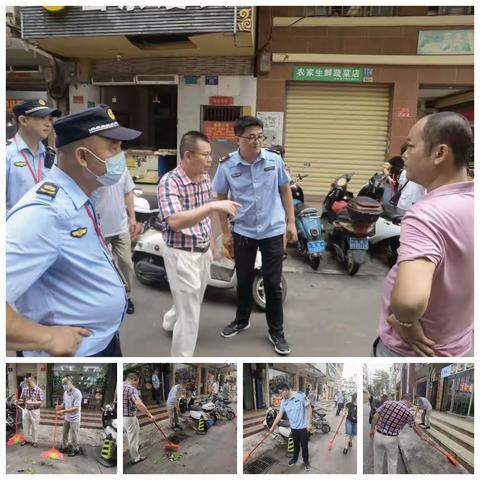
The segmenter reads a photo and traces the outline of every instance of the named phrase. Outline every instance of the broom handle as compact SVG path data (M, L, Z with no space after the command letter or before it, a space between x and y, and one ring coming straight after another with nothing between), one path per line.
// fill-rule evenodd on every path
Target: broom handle
M448 458L448 454L444 449L440 447L421 435L415 430L415 431L421 440L428 444L439 451L441 453Z
M152 421L163 436L167 442L170 441L163 431L157 423L155 419L152 420Z
M333 443L335 439L346 416L346 414L344 414L337 428L333 438L332 440L332 444Z
M247 458L248 460L253 453L266 439L270 434L271 433L270 430L269 430L262 440L248 453Z
M17 404L16 405L16 411L15 428L15 434L18 434L18 412L19 408ZM16 400L18 400L18 393L17 391Z
M55 410L55 420L53 433L52 442L52 448L55 448L55 444L57 428L57 419L58 417L57 408ZM58 406L58 399L56 402L56 407L59 407Z

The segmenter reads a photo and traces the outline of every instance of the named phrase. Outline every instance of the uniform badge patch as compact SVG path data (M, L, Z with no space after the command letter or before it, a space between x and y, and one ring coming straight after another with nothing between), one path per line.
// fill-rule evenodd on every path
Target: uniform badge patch
M26 166L26 162L20 161L16 162L14 162L14 166L20 167L24 167Z
M226 160L231 157L232 153L231 153L227 155L226 155L223 157L219 159L219 163L221 163L225 161Z
M42 194L49 196L54 199L57 194L59 189L60 188L56 185L51 183L46 182L48 183L43 183L40 187L36 192Z
M39 99L38 102L39 105L45 106L46 104L46 103L43 99Z
M230 176L234 177L238 177L241 176L242 173L240 172L235 172Z
M269 167L264 168L264 171L268 171L275 170L275 166L273 165L271 166L267 166Z
M83 227L79 228L70 232L71 236L75 238L80 238L84 236L87 232L88 231L87 227Z

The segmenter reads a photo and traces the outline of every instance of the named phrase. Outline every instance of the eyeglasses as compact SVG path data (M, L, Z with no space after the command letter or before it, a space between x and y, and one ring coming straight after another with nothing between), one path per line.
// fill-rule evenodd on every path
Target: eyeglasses
M239 135L239 136L237 137L246 139L249 143L253 143L257 142L257 141L261 143L263 142L268 138L264 135L258 136L247 136L249 137Z

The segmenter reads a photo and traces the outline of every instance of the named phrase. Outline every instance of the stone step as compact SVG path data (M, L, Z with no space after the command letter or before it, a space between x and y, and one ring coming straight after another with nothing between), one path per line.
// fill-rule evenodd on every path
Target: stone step
M470 473L474 473L474 453L468 449L464 447L434 427L433 427L425 431L431 438L435 440L438 444L449 452L454 454L457 459Z
M454 415L436 411L432 411L431 417L432 421L434 419L447 425L451 428L455 429L466 435L468 435L473 437L474 433L474 422L470 420Z
M261 416L264 416L265 412L266 409L258 409L260 410L256 410L244 411L244 412L243 416L244 420L253 418Z
M246 428L243 429L243 438L245 438L256 434L257 433L264 431L266 431L263 426L262 423L257 423L256 425Z
M431 418L431 426L462 446L474 453L474 437L464 433L463 432L451 427L446 423L437 421L437 419Z

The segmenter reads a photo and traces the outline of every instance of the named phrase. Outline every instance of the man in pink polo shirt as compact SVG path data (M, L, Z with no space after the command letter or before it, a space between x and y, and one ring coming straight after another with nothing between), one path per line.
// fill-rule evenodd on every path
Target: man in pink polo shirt
M408 179L425 187L428 193L409 210L402 221L398 261L389 273L385 281L378 333L379 337L374 344L374 356L468 356L473 354L474 262L474 186L467 176L467 164L472 154L473 138L471 127L463 116L452 112L440 112L422 118L410 129L407 150L404 154L405 166Z

